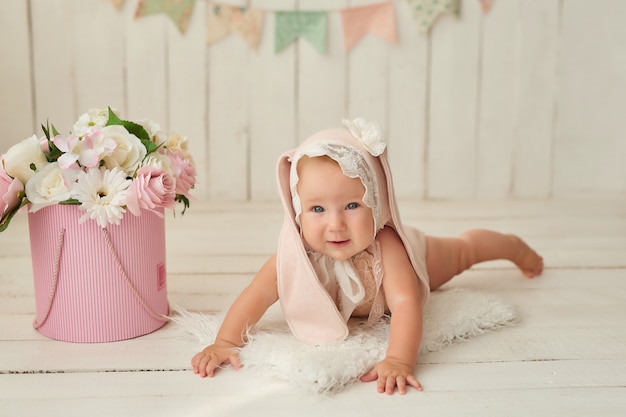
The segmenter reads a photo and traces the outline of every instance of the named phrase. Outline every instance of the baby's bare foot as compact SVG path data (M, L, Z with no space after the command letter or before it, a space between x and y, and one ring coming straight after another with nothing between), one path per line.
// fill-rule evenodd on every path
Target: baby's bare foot
M532 278L541 274L544 266L543 262L543 258L539 255L521 239L515 235L508 235L514 242L514 244L517 248L515 257L511 259L527 278Z

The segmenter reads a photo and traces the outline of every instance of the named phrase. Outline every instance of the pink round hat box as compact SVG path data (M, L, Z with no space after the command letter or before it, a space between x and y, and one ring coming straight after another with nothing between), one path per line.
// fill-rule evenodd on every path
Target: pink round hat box
M143 210L139 217L126 212L119 225L109 225L103 229L91 218L79 225L79 220L85 212L76 205L57 205L49 206L28 215L36 304L36 316L33 325L41 334L54 339L72 342L109 342L137 337L157 330L166 323L169 312L167 297L165 257L165 220L150 211Z

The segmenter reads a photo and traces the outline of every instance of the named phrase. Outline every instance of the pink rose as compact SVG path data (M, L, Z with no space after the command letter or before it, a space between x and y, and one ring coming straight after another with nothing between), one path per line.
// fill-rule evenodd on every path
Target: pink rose
M176 177L176 193L188 197L189 190L195 185L196 179L196 170L193 161L180 153L172 152L167 152L172 164Z
M174 208L176 203L175 199L176 193L176 181L165 169L148 166L138 169L136 176L133 180L131 186L127 189L126 202L127 209L132 213L138 217L141 213L141 208L155 212L157 215L162 216L156 209L161 208Z
M9 212L17 206L21 202L17 195L24 190L23 184L17 179L12 178L5 172L3 167L0 165L0 218L4 217Z

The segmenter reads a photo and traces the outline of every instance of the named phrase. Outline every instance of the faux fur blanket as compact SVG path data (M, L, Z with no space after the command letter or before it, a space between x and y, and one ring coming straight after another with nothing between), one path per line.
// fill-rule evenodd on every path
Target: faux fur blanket
M376 324L370 325L356 321L350 323L350 335L345 341L329 345L311 346L298 341L291 334L285 321L281 317L276 319L263 319L250 331L249 341L240 351L243 366L241 372L258 372L284 381L307 392L320 393L329 393L341 391L356 381L384 357L389 333L388 321L383 320ZM456 342L478 335L487 331L513 324L516 319L515 307L492 295L467 289L452 289L433 292L424 310L424 329L420 353L439 351ZM176 308L172 320L196 338L202 348L212 343L225 314L204 314L187 312Z

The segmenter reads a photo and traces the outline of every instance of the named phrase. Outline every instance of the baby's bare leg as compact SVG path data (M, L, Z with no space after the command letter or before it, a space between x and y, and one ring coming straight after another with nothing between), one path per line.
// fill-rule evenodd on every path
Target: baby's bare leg
M476 229L465 232L456 238L427 237L427 254L426 258L431 290L435 290L455 276L468 269L475 264L486 261L503 259L513 262L527 277L531 278L542 273L543 267L543 259L521 239L515 235L505 234L488 230Z

